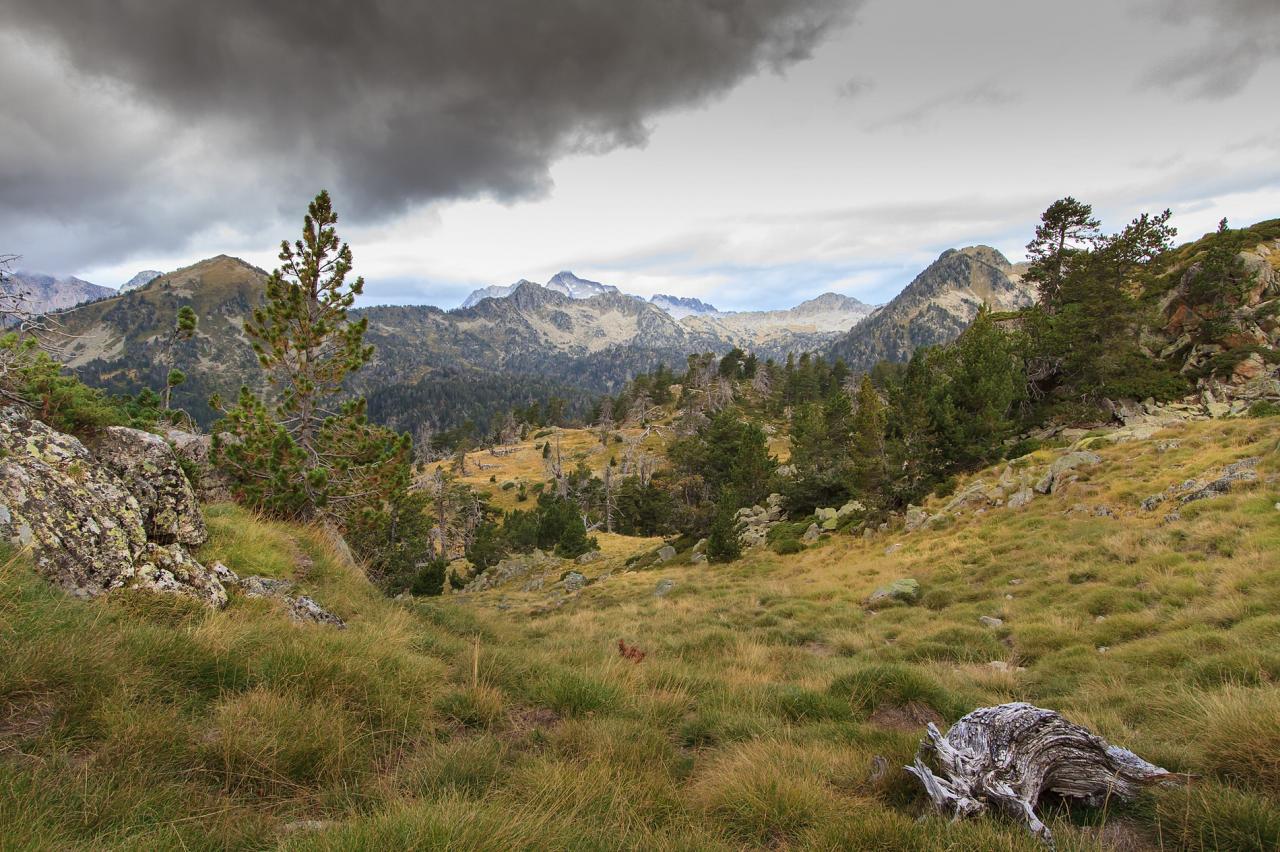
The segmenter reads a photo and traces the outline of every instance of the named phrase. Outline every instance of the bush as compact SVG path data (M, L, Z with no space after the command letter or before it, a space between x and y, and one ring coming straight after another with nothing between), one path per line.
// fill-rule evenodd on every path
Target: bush
M1255 418L1262 418L1280 416L1280 404L1264 400L1259 400L1252 405L1248 410L1249 416Z
M721 563L731 562L741 557L741 546L736 533L736 525L730 510L721 510L716 516L712 524L706 549L707 556L710 562Z
M900 664L885 663L863 665L835 679L828 689L829 694L848 700L852 709L864 716L885 704L903 706L913 703L923 704L938 712L949 721L954 721L971 709L922 672L912 667Z
M773 541L770 545L771 550L776 554L781 555L790 555L803 551L804 547L798 539L793 537L784 537Z

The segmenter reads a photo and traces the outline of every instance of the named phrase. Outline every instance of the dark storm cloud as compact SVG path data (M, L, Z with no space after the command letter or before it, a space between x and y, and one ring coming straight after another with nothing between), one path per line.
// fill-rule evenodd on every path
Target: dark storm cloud
M536 196L550 188L549 165L560 155L644 144L648 119L665 110L703 102L760 69L781 70L801 58L861 0L464 0L351 2L347 0L58 0L6 0L0 7L0 32L29 50L30 59L0 67L0 87L10 118L26 135L0 149L0 223L41 241L40 222L73 230L123 207L106 232L94 232L95 251L169 244L196 224L248 226L279 205L293 211L313 189L325 184L340 193L342 209L366 218L395 213L418 201L487 195L507 200ZM187 192L198 196L175 217L151 215L148 206ZM156 126L138 128L122 111L135 112Z
M1223 98L1239 92L1265 63L1280 60L1280 2L1276 0L1158 0L1148 6L1149 12L1166 21L1180 25L1207 26L1208 36L1198 50L1164 60L1151 69L1143 80L1150 85L1184 88L1192 94L1206 98Z

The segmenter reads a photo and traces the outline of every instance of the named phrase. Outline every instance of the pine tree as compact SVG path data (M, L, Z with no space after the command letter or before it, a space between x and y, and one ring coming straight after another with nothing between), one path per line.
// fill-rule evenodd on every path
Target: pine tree
M1100 236L1099 221L1092 216L1092 207L1069 196L1052 203L1042 215L1041 223L1037 226L1034 239L1027 245L1029 265L1025 278L1037 285L1041 303L1045 310L1051 312L1056 309L1064 280L1069 270L1071 258L1088 247Z
M322 191L309 206L300 241L281 243L280 265L268 279L264 302L243 326L274 391L269 403L243 387L235 406L225 411L220 431L233 435L232 441L215 440L215 454L237 483L239 492L251 505L277 514L307 518L320 514L341 519L357 507L382 502L403 480L398 468L408 466L411 445L408 439L367 423L364 400L347 398L342 390L345 378L371 360L373 347L363 342L367 319L351 320L347 312L363 289L363 279L345 283L352 266L352 250L336 234L337 217L327 193Z
M710 562L721 563L731 562L741 557L741 546L737 536L733 506L736 501L726 501L718 510L711 525L706 548L707 556Z
M171 362L173 348L178 342L191 339L196 333L198 322L197 316L192 308L187 305L182 305L177 312L174 327L166 339L164 351L165 362ZM171 395L173 388L183 384L186 379L185 373L172 365L166 377L165 388L163 394L163 408L167 410L171 408Z
M887 474L887 464L885 447L886 407L868 374L864 374L860 384L853 416L852 445L856 483L860 494L869 497L877 496L883 488Z

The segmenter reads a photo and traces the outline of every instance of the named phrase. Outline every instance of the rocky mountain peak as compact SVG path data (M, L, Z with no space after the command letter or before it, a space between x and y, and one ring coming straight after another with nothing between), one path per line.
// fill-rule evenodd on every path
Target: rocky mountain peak
M121 285L118 292L123 293L138 289L146 285L156 278L160 277L163 273L157 270L143 270L134 275L130 280Z

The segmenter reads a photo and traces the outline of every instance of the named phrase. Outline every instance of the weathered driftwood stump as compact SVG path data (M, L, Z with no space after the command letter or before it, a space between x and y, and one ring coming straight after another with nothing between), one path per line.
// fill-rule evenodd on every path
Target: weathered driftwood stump
M1048 791L1098 807L1112 797L1123 800L1133 799L1146 785L1174 780L1174 775L1125 749L1114 746L1082 727L1068 721L1058 713L1019 702L978 709L961 718L944 737L931 722L910 772L921 780L936 809L957 819L978 815L994 807L1022 821L1037 836L1052 847L1052 833L1034 812L1041 795ZM930 751L940 766L940 774L935 774L923 759Z

